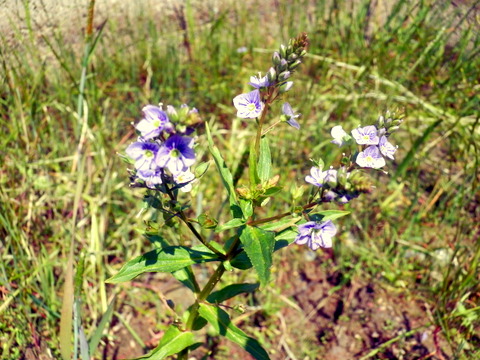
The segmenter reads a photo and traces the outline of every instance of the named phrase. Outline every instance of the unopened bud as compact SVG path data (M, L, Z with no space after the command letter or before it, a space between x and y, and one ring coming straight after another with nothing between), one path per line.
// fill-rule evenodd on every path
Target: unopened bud
M280 55L276 50L273 54L272 59L273 64L275 65L279 65L281 60Z
M399 126L391 126L393 127L389 127L388 131L390 132L388 133L392 133L398 130L399 128Z
M283 81L287 80L290 76L291 75L290 71L285 71L281 73L280 73L279 77L279 81Z
M288 57L288 61L293 61L298 59L298 55L294 53L290 54Z
M283 72L283 71L287 70L288 66L288 64L287 60L283 59L281 59L280 64L279 63L278 68L279 72Z
M272 67L270 67L269 71L267 73L267 77L269 81L270 82L274 81L276 77L276 72L274 68Z
M296 60L294 63L290 64L289 69L292 70L293 70L298 67L301 63L301 61L300 60Z
M379 116L379 118L377 120L377 129L381 129L380 128L384 127L385 123L385 118L383 116Z
M281 44L280 47L280 56L283 60L284 59L287 57L286 51L286 49L285 45Z
M292 81L288 81L290 82L287 82L282 85L281 86L279 92L282 93L288 92L292 87L293 86L293 82Z

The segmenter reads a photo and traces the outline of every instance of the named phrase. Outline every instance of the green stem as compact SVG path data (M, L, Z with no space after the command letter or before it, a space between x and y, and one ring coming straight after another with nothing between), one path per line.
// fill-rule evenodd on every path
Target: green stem
M251 221L251 220L246 223L247 225L254 226L266 223L277 220L283 218L292 214L292 212L286 212L281 214L267 218ZM318 203L317 201L304 205L301 209L306 210L315 206L319 204Z
M182 209L177 213L180 218L186 225L198 240L206 247L211 251L217 255L222 259L226 259L226 255L221 252L209 244L196 229L193 225L188 219ZM168 195L172 201L176 202L177 200L175 196L168 187L167 185L166 187L166 191Z

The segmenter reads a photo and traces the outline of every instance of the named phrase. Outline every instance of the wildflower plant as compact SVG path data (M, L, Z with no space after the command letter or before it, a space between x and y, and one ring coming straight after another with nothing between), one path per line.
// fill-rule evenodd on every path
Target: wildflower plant
M402 122L389 113L379 117L376 123L351 130L350 135L339 125L331 129L332 143L347 149L338 165L326 167L322 160L315 161L304 181L312 187L311 195L301 207L293 203L289 212L261 218L259 208L266 206L271 198L283 190L280 174L275 174L270 153L269 136L272 131L286 131L285 124L300 130L299 115L286 99L293 84L292 78L307 53L308 40L306 34L301 34L272 54L272 65L266 73L251 76L249 84L253 90L236 96L232 101L238 116L257 129L248 152L248 168L244 185L239 186L213 140L208 124L205 125L209 149L226 192L229 209L229 220L221 223L207 214L201 214L195 219L189 218L186 212L189 206L188 193L200 181L210 162L201 163L194 148L205 144L198 144L193 132L201 123L198 111L185 105L180 107L147 105L143 109L144 117L135 126L139 138L127 147L125 159L131 164L131 186L146 188L145 203L162 213L165 226L176 226L182 222L199 243L185 247L183 239L166 240L162 235L162 228L149 224L147 236L158 243L159 247L129 261L108 282L115 283L128 281L145 272L169 272L195 295L195 301L184 314L179 314L172 305L173 320L156 349L141 359L161 359L178 353L178 359L187 359L189 352L199 345L195 332L209 324L220 334L241 346L256 359L269 359L268 354L258 340L250 337L234 325L222 302L237 295L254 291L260 286L267 286L273 261L273 253L291 244L306 245L313 250L331 247L339 230L333 221L349 212L341 210L321 210L321 205L326 202L344 204L364 193L372 192L372 184L364 170L383 168L394 156L396 147L389 142L389 137ZM215 290L226 271L244 271L253 268L261 284L230 284ZM197 280L192 265L206 262L216 263L216 269L202 287ZM234 235L227 237L219 235L226 232Z

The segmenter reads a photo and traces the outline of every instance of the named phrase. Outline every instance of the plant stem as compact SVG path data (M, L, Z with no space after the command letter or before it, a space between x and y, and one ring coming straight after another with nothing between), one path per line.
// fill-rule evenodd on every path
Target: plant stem
M258 225L266 223L283 218L292 214L292 212L286 212L281 214L267 218L257 220L253 221L249 221L245 224L252 226ZM303 206L301 209L306 210L315 206L319 203L315 201L310 203Z
M193 225L188 219L182 209L177 213L180 218L186 225L198 240L206 247L211 251L217 255L222 259L226 259L226 255L221 252L209 244L196 229ZM166 187L166 191L168 195L172 201L176 202L177 200L175 196L168 187L167 185Z

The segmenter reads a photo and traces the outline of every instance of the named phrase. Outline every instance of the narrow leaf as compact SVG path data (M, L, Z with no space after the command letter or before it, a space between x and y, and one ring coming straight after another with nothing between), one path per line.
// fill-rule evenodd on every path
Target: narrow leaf
M112 318L114 306L116 298L116 296L115 296L110 303L106 311L103 315L98 326L90 339L89 344L89 350L91 355L93 355L102 337L103 332L105 328L110 322Z
M350 211L334 210L322 210L324 211L320 211L312 213L311 215L312 219L315 216L320 216L319 221L321 221L334 220L339 218L350 214L351 212Z
M79 333L79 334L80 356L82 360L90 360L90 356L88 343L86 337L83 327L84 326L80 326Z
M61 310L60 327L59 339L60 345L60 352L64 360L70 360L72 356L72 343L71 339L73 326L73 313L74 291L73 268L73 252L71 249L69 256L65 276L65 281L63 295L63 301Z
M218 170L225 188L226 188L228 194L230 207L231 212L234 218L242 218L242 212L237 200L236 193L234 188L232 175L220 153L218 149L214 144L208 124L206 122L206 130L210 153L211 153L214 159L217 169Z
M272 162L270 149L267 137L263 137L260 142L260 153L258 162L258 166L257 170L259 179L263 182L267 182L272 176Z
M270 359L267 353L257 340L250 337L232 323L228 313L218 307L201 303L199 309L200 315L208 321L220 335L222 335L239 345L249 353L257 360Z
M194 337L193 333L189 332L183 332L179 330L175 325L171 325L167 330L163 336L158 346L151 353L139 358L135 359L136 360L144 359L153 360L160 360L172 355L176 354L195 343Z
M125 264L116 275L106 280L109 283L118 283L130 280L141 274L148 272L173 272L184 268L192 264L220 260L218 256L213 253L205 251L200 251L185 247L179 246L171 246L161 249L156 249L134 259Z
M258 289L259 285L258 283L244 283L242 284L233 284L229 285L218 291L213 292L207 297L207 301L211 303L220 303L228 299L236 296L242 293L249 293L253 292Z
M245 224L245 220L237 218L235 218L220 226L217 226L215 230L216 234L217 233L230 229L239 227Z
M249 154L249 165L248 170L249 168L249 176L251 188L254 189L260 182L260 180L258 176L257 168L257 164L258 158L255 148L255 144L253 141L250 145Z
M272 264L272 255L275 241L273 232L250 226L247 226L241 230L240 239L246 253L257 273L262 286L266 284L268 281L270 273L270 268Z

